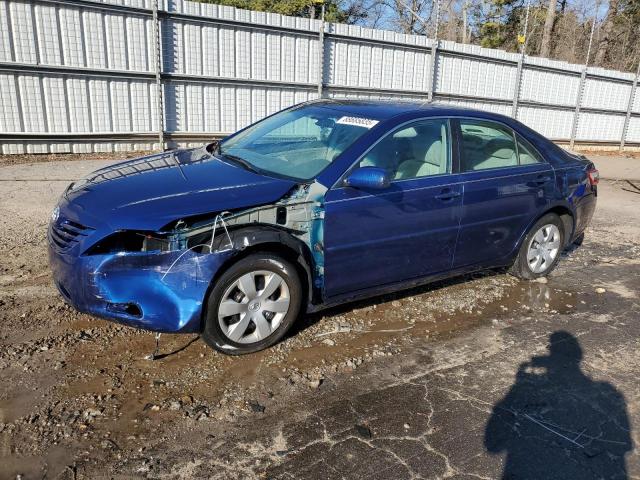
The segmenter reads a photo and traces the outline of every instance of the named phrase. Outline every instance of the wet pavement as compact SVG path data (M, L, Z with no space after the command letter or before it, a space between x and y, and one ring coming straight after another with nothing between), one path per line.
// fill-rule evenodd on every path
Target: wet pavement
M547 283L522 282L500 272L485 272L325 311L302 319L286 340L270 350L246 357L225 357L207 348L196 336L162 335L159 360L144 360L154 347L154 336L74 312L60 301L49 280L44 249L44 230L50 209L68 180L101 163L74 162L30 166L26 164L0 167L1 223L5 235L0 241L0 381L0 478L113 478L640 478L640 459L636 449L640 416L640 299L640 196L621 183L603 182L596 217L583 246L567 253Z

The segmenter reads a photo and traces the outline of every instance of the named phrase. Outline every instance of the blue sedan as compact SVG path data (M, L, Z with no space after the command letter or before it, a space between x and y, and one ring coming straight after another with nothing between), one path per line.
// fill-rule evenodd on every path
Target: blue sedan
M139 328L162 332L198 332L209 346L232 355L258 351L278 342L302 313L481 269L508 267L515 276L529 280L546 275L554 268L564 247L580 241L596 206L598 173L591 161L568 153L516 120L492 113L431 104L325 100L297 105L266 118L218 142L204 147L156 154L106 167L69 186L54 209L48 232L50 262L57 288L66 301L81 311Z

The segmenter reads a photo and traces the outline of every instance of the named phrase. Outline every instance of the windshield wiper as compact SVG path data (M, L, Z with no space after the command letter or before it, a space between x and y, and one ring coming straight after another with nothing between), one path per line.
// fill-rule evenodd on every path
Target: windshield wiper
M261 174L262 172L251 164L242 158L234 155L222 152L218 146L217 153L225 158L230 160L235 163L238 164L247 170L252 172Z

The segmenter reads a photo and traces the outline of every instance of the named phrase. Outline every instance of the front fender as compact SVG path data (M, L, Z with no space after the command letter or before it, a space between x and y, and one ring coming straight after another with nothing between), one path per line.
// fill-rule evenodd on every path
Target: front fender
M307 288L306 292L309 305L317 304L322 302L322 291L321 286L322 278L317 272L311 251L307 244L295 236L296 232L266 224L256 224L249 226L245 226L229 230L228 235L217 236L214 245L214 249L218 248L223 249L225 244L231 243L230 255L212 278L207 292L207 296L221 275L233 264L250 254L259 251L265 251L283 255L296 263L304 274L305 281ZM206 314L203 308L203 322Z

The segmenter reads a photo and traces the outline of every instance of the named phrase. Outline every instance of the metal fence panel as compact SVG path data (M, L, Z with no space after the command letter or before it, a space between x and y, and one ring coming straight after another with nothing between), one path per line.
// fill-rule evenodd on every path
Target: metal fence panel
M341 37L328 39L326 48L328 53L326 57L326 81L329 86L343 87L343 86L406 91L418 91L425 92L428 88L428 73L429 51L425 49L418 49L401 45L374 44Z
M442 54L438 56L437 71L436 92L443 92L461 95L510 100L514 97L515 77L518 65L489 62L481 58L468 58L456 55Z
M465 108L470 108L489 111L495 113L503 115L509 115L511 109L511 105L488 102L477 100L453 99L449 99L442 103L446 103Z
M523 106L518 109L518 119L535 130L540 132L544 132L550 138L568 141L571 135L571 130L574 113L573 110L563 109L555 109L547 107Z
M87 66L84 40L83 17L80 10L76 8L59 9L59 17L61 37L61 47L63 51L64 64L70 66L83 67Z
M277 111L296 104L317 98L316 91L296 91L295 89L272 86L255 86L215 85L205 82L186 82L172 81L165 86L166 100L166 130L170 132L185 132L205 135L209 134L218 136L225 133L233 132Z
M549 105L569 106L571 107L575 106L580 81L580 77L570 73L525 68L523 71L522 82L520 97L522 100L541 103Z
M414 102L419 102L424 101L426 97L407 94L398 94L381 93L373 91L372 92L348 90L332 90L328 92L327 98L343 98L357 100L390 100Z
M615 142L621 139L625 115L623 114L614 115L602 113L586 112L580 114L576 139L584 141L595 139L602 141L608 141Z
M21 106L19 102L17 78L15 75L0 74L0 132L18 132L25 131L21 121Z
M13 61L13 56L14 50L12 47L12 34L11 23L9 15L9 10L10 6L8 2L0 2L0 61L7 62Z
M636 142L636 143L640 142L640 117L636 117L630 119L628 131L627 136L627 141L630 142Z
M576 140L621 143L634 75L590 67L587 72L577 116L575 112L583 66L534 57L525 57L518 89L518 54L442 41L434 55L434 42L426 37L340 24L325 24L321 41L320 21L182 0L158 0L160 49L155 42L154 0L31 0L0 0L0 152L5 153L42 152L82 152L137 148L159 148L158 132L174 143L195 143L234 131L290 105L319 97L318 90L327 98L391 99L423 102L432 97L437 101L517 116L519 120L551 138L569 141L577 117ZM633 100L625 144L640 143L640 91ZM161 58L160 89L156 81L156 58ZM162 113L157 110L160 92L164 100Z
M587 78L583 95L583 106L587 107L600 109L626 111L631 90L631 85L627 83L622 83L614 82L603 79Z
M632 112L636 113L640 113L640 86L639 86L637 87L636 88L634 98L634 102L632 108Z

